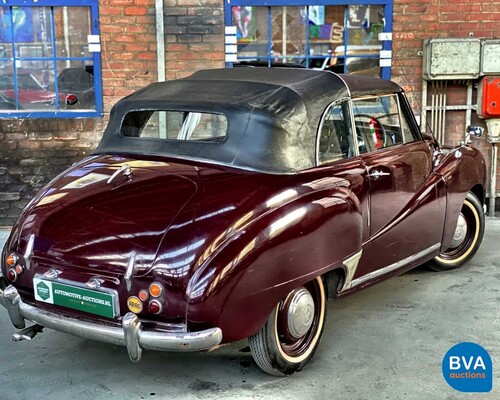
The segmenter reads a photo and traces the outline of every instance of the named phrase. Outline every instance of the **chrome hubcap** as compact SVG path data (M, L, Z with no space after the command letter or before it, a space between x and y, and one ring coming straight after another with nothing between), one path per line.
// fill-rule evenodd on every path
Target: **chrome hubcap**
M458 220L451 245L453 247L458 247L465 240L467 232L467 222L463 214L460 214Z
M306 334L312 325L314 319L315 307L313 298L308 290L301 288L294 292L290 301L287 314L287 325L289 333L296 339L300 338Z

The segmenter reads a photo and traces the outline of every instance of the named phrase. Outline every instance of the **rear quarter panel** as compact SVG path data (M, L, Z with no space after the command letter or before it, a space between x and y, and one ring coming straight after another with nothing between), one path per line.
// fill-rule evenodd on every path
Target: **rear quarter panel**
M444 156L436 172L442 175L447 187L447 205L444 230L442 244L442 251L446 250L450 245L453 236L460 211L468 192L472 190L479 198L480 203L484 203L484 195L486 175L486 167L484 159L481 153L477 148L469 146L462 146L451 150Z
M224 342L239 340L254 334L262 327L273 307L293 289L332 269L342 267L342 260L360 249L362 241L362 215L359 202L352 194L346 181L336 178L324 178L305 182L285 190L266 202L269 207L285 192L296 194L278 206L270 207L256 218L252 218L215 254L202 265L192 278L188 288L188 323L192 326L218 326L223 330Z

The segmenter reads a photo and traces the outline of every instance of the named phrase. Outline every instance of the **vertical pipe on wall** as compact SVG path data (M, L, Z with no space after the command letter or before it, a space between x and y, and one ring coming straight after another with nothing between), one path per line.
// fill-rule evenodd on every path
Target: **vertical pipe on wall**
M156 33L157 57L157 72L158 82L162 82L165 81L165 72L166 68L165 61L165 42L164 19L164 0L155 0ZM166 138L166 113L162 111L159 115L159 138Z
M69 22L68 7L64 6L63 9L63 20L64 42L66 54L66 57L69 57L73 55L70 51L70 47L69 38L70 34L69 29ZM71 66L71 62L70 60L66 60L66 68L70 68Z
M164 4L163 0L155 0L156 25L157 59L157 67L158 81L161 82L165 81L165 48L164 13Z
M285 57L287 56L287 7L283 5L282 18L282 56ZM285 58L283 58L282 62L285 62Z
M431 85L431 129L432 133L434 136L438 141L439 143L439 137L438 139L436 135L437 133L435 127L435 113L436 99L435 86L435 82L432 82Z
M489 210L489 216L494 217L495 215L495 210L496 190L496 186L497 164L497 148L496 143L492 143L491 167L490 184Z
M471 125L472 104L473 85L473 81L468 79L467 84L467 96L466 103L467 107L466 111L465 126L466 128ZM468 140L467 139L468 134L464 131L464 141Z
M427 132L427 95L428 83L425 79L422 82L422 91L421 110L420 117L421 115L420 122L420 131L423 132Z
M446 132L446 112L447 100L446 89L447 83L445 82L443 83L442 96L443 97L442 104L442 117L441 134L443 143L444 143Z

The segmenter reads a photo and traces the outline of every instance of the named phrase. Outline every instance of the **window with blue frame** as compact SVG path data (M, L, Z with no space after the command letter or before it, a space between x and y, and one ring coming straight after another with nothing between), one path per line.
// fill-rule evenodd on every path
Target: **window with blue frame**
M281 63L298 64L307 68L327 69L340 73L356 74L390 78L390 51L391 47L390 36L382 34L392 32L392 0L354 0L348 1L298 0L226 0L226 26L236 27L236 47L230 46L225 49L236 48L236 58L231 58L239 64L254 63L271 66Z
M98 24L98 0L39 0L28 4L23 0L3 0L0 11L0 117L90 117L102 115L102 96L100 66L100 50Z

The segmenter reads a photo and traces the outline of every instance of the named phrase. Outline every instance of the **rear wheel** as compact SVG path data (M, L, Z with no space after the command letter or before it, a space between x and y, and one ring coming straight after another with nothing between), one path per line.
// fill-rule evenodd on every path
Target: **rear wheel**
M480 245L484 234L485 220L483 209L481 203L474 194L468 193L461 210L457 223L451 245L447 250L441 253L429 262L429 267L436 271L445 271L458 268L474 256Z
M294 290L274 308L262 329L256 334L249 338L249 343L252 355L258 366L264 371L272 375L279 376L288 375L301 370L312 358L320 341L325 323L326 307L326 296L322 278L319 277L299 288Z

